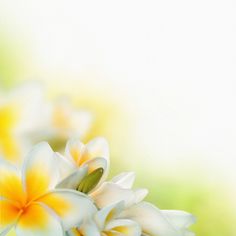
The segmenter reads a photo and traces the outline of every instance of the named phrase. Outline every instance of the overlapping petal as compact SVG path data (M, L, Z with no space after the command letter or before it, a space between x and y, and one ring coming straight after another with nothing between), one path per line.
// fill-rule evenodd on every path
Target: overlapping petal
M71 236L100 236L102 235L101 232L97 226L94 220L92 219L86 219L82 225L80 227L74 228L68 232L68 235Z
M80 160L79 161L81 164L96 157L102 157L106 159L109 165L109 146L106 140L107 139L105 139L101 137L96 137L98 138L95 138L88 143L86 145L86 149L85 147L84 153Z
M106 207L106 206L117 203L121 201L124 201L126 205L130 205L133 201L135 197L134 192L130 189L126 189L122 188L114 183L108 182L104 182L98 189L93 192L91 192L90 196L93 198L97 206L100 208Z
M67 142L65 152L66 159L67 158L78 166L78 167L81 166L88 161L98 157L101 157L107 160L107 166L109 163L109 149L107 141L103 138L102 137L98 137L96 138L95 138L85 145L78 139L71 139Z
M77 170L78 170L78 169L75 163L68 159L68 157L64 156L57 152L55 153L55 157L57 160L59 168L60 181L66 178L72 174Z
M94 200L99 208L102 208L115 203L122 201L124 201L126 206L127 207L137 203L141 201L145 198L148 193L149 192L145 189L138 189L132 190L131 188L133 184L135 178L135 174L132 172L124 172L119 175L114 177L110 182L106 182L102 183L100 187L97 188L97 189L90 193L91 196Z
M82 227L74 228L68 232L68 235L73 236L79 235L94 236L140 236L141 234L141 230L138 224L135 222L131 220L127 219L117 219L117 218L124 208L124 202L120 202L106 207L98 211L95 215L93 219L89 219L84 222L81 226Z
M96 182L89 192L91 192L98 188L105 180L108 174L109 168L109 150L107 142L104 138L99 137L92 140L86 145L82 143L79 139L70 139L67 143L65 151L65 157L59 154L57 155L61 171L60 170L62 180L59 184L60 187L64 187L68 188L77 189L81 181L81 176L86 177L84 176L89 175L98 170L102 171L101 172L101 176L99 176L99 179L93 180ZM80 175L84 172L79 170L83 169L87 168L87 172L86 175Z
M41 204L34 203L29 206L25 210L21 216L16 226L16 232L17 236L43 236L41 235L53 236L57 235L58 236L64 236L63 229L61 223L59 219L55 214L55 213L45 206Z
M47 191L55 186L58 181L59 176L59 172L56 159L52 150L50 146L47 143L43 142L34 147L27 157L23 167L23 181L24 187L27 193L27 200L29 201L34 199L45 193Z
M104 230L104 234L108 236L119 236L117 235L124 236L140 236L141 234L141 230L139 225L135 222L131 220L125 219L118 219L112 221L107 224Z
M142 230L142 231L145 235L154 236L185 236L185 232L181 229L177 228L175 222L174 225L172 221L169 217L156 207L149 203L145 202L141 202L141 203L134 205L129 208L128 208L123 212L122 213L120 217L123 217L131 219L135 221L141 226ZM190 215L185 217L189 218L188 217L192 218L192 216Z
M88 167L86 166L84 166L80 168L73 172L74 173L65 178L57 184L56 188L74 189L75 190L77 189L82 179L86 176L88 172Z
M22 175L23 179L21 183L21 176L17 169L4 161L1 162L0 169L3 175L0 181L1 198L1 209L5 212L1 212L0 225L1 235L5 234L17 220L16 229L17 236L45 235L49 236L54 235L64 235L63 231L81 224L84 219L89 218L96 212L96 208L91 200L88 196L77 191L65 189L60 189L52 190L55 186L58 180L59 168L57 164L57 159L49 145L46 143L40 143L34 147L27 157L23 166ZM80 169L81 173L84 168L84 173L87 173L87 167L86 167Z
M104 229L107 223L119 215L124 209L124 202L122 201L117 203L116 203L103 208L95 214L94 218L99 229Z
M38 199L39 202L42 202L55 212L60 218L63 224L64 229L67 230L75 226L80 224L83 220L84 219L91 217L96 211L96 209L92 201L85 195L81 193L72 190L68 190L59 189L55 190L54 190L49 193Z
M80 159L83 154L85 147L85 145L78 139L71 139L67 142L65 150L65 157L67 158L74 163L76 164L74 165L79 165L79 163Z

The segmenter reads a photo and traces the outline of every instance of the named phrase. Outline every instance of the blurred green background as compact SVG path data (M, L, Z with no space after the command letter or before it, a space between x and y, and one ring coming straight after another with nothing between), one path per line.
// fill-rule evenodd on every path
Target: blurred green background
M208 76L197 83L195 75L188 73L181 74L176 65L178 60L185 62L190 61L175 51L162 51L155 49L164 57L155 59L157 54L152 51L152 46L147 47L148 43L155 45L150 35L156 30L161 36L164 29L147 25L143 26L140 33L138 28L142 24L135 12L127 11L123 12L126 18L122 20L111 17L115 7L107 2L103 3L109 10L106 16L110 17L111 25L107 28L107 18L94 14L95 10L84 4L69 6L63 1L56 5L27 1L25 8L17 4L11 8L10 4L3 0L0 11L1 15L0 38L0 86L2 91L10 90L25 81L37 80L44 84L49 100L61 95L67 95L77 107L90 110L96 118L91 131L84 142L98 135L105 136L109 141L111 149L111 177L122 171L135 171L137 175L136 186L148 188L149 194L147 199L163 209L179 209L191 212L197 217L197 223L191 228L197 235L218 236L235 236L236 229L235 192L235 122L231 107L233 99L230 95L235 85L230 79L226 80L227 87L223 87L223 96L218 101L218 95L221 91L222 85L219 81L224 77L230 78L230 74L226 74L222 77L214 66L208 70L215 69L218 77L212 80L203 64L199 61L201 57L195 51L190 57L193 61L188 65L190 72L199 67ZM207 22L208 18L204 14L206 22L197 22L188 15L196 30ZM185 35L185 31L176 32L167 21L163 25L177 34L177 38ZM188 56L187 52L193 45L181 44L184 55ZM150 6L145 8L146 16L152 13ZM164 12L168 12L166 5L158 5ZM210 52L205 50L202 54L211 59ZM165 16L161 15L154 19L161 21ZM129 3L127 9L132 10L133 3ZM130 13L136 21L129 21ZM172 48L179 47L174 40ZM222 111L226 116L220 116L218 109ZM221 6L217 5L215 11L220 11ZM120 12L123 5L116 6ZM136 11L140 10L143 6L139 5ZM122 28L127 22L127 29ZM211 32L214 39L216 32ZM161 73L152 75L157 70ZM176 74L177 80L171 79ZM193 9L188 5L185 9ZM99 23L106 26L100 28ZM139 37L139 44L135 41ZM181 18L176 18L182 23ZM132 39L126 38L127 34ZM99 5L100 10L104 7ZM211 6L209 1L207 7ZM120 44L117 48L118 40Z

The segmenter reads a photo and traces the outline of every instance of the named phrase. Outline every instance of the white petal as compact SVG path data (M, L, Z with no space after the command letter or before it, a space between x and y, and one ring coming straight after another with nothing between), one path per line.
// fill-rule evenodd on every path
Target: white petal
M93 203L88 197L88 196L79 192L71 190L59 189L52 191L39 199L37 201L42 202L50 208L59 216L62 221L64 229L67 230L80 224L83 220L92 216L96 212L96 208Z
M78 139L71 139L67 142L65 150L65 157L69 159L68 160L76 165L78 165L79 160L83 154L85 147L85 145Z
M101 236L100 231L98 227L92 219L89 219L87 220L80 226L78 230L81 232L81 235L92 236Z
M100 230L102 230L104 229L106 224L111 220L115 218L115 217L119 215L124 208L124 202L120 202L113 204L103 208L99 211L96 214L94 218Z
M77 166L71 161L69 160L65 157L59 153L55 153L55 158L57 159L59 168L60 176L60 180L61 180L67 177L73 173L77 170Z
M121 233L121 235L128 236L140 236L141 234L141 230L138 224L135 222L131 220L125 219L116 219L118 220L114 220L108 223L105 228L104 231L109 231Z
M144 199L147 195L148 194L148 190L146 189L136 189L135 191L134 189L135 200L134 198L134 203L138 203L144 200Z
M183 233L177 229L175 227L167 217L156 207L149 203L143 202L140 203L129 208L123 212L122 213L120 217L128 218L133 220L137 222L141 227L143 232L148 235L153 236L183 236Z
M86 155L86 159L89 160L98 157L102 157L106 159L109 166L109 146L105 138L100 137L96 137L98 138L95 138L88 143L87 142L85 150L84 155Z
M123 188L131 189L134 183L135 179L135 177L136 177L134 172L125 172L123 173L122 173L114 177L111 181L112 182L117 184Z
M96 157L98 158L95 158L91 160L86 161L83 165L86 166L88 166L88 172L90 173L99 168L102 168L105 172L107 169L107 161L106 159L101 157Z
M186 228L195 223L196 219L195 218L192 214L182 211L174 210L161 210L161 211L172 223L177 228L183 229Z
M59 172L58 163L50 146L46 142L42 142L34 147L31 152L27 155L23 168L23 183L26 190L28 196L28 200L31 200L45 193L49 189L53 188L57 184L59 177Z
M106 206L117 203L121 201L124 201L126 206L127 206L133 203L135 198L135 195L133 191L128 189L124 189L113 183L109 182L104 182L98 189L93 192L90 193L90 195L94 200L97 206L100 208L106 207Z
M32 204L29 208L26 213L21 216L17 224L16 228L16 232L17 236L43 236L41 235L48 236L62 236L64 235L62 226L59 220L55 214L49 209L40 204Z
M75 190L77 189L79 184L83 178L87 175L88 171L88 167L86 166L84 166L78 169L73 173L66 178L61 181L56 187L57 188L73 189Z

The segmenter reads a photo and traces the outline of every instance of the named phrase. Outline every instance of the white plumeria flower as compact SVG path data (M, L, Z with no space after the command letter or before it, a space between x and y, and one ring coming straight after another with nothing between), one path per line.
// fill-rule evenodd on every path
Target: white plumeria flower
M92 140L86 144L84 144L78 139L72 139L68 141L66 147L65 152L65 156L58 154L58 158L60 162L61 168L62 181L59 185L59 187L77 189L81 183L80 188L83 188L83 184L81 182L86 175L90 175L88 179L92 185L89 186L90 189L87 190L86 193L95 187L100 185L106 178L108 174L109 170L109 147L107 141L101 137L97 137Z
M88 131L91 127L92 119L92 115L88 111L82 110L76 110L76 109L72 107L68 100L64 99L60 99L55 102L54 103L52 110L52 119L51 121L54 128L55 126L56 133L63 136L64 135L67 139L70 137L78 137L82 138Z
M73 107L72 106L68 99L64 98L60 98L62 99L58 99L50 104L49 114L49 118L46 125L44 129L40 131L42 138L49 140L57 149L61 149L65 144L67 140L73 137L79 138L83 138L88 132L90 130L93 118L91 113L87 111L83 110L78 110Z
M148 193L146 189L131 190L135 179L135 174L131 172L127 173L123 173L115 177L109 182L105 182L95 191L90 194L99 208L102 208L123 200L125 203L126 209L121 213L120 217L133 220L137 222L141 226L142 230L142 235L153 236L193 236L194 234L186 229L195 222L195 218L190 214L183 211L165 210L160 210L152 204L142 201Z
M0 171L1 175L0 184L0 207L1 211L0 218L0 235L3 236L13 227L15 227L16 235L19 236L64 236L64 231L80 224L86 218L96 213L96 209L91 200L85 195L76 191L61 189L53 189L58 182L59 172L57 165L57 159L49 145L46 143L40 143L33 148L26 158L21 172L15 167L4 161L0 161Z
M30 133L34 130L42 127L41 125L44 119L46 119L46 112L47 108L43 102L43 96L42 91L40 87L37 83L32 83L28 84L25 84L15 89L9 93L2 93L0 99L0 155L9 161L15 163L19 163L22 161L22 157L29 146L30 142L28 135ZM40 115L44 113L44 116Z
M195 218L190 214L186 212L182 211L172 210L161 210L151 204L147 202L141 202L126 209L120 216L131 219L135 221L140 225L142 229L143 235L152 236L194 236L194 233L190 232L187 228L195 222Z
M75 109L67 99L59 99L52 102L46 101L43 88L40 83L30 82L16 88L12 91L7 93L0 92L0 155L15 164L21 164L22 158L27 150L34 144L46 140L58 150L65 146L66 141L70 138L75 137L83 138L90 130L92 122L92 115L89 111Z
M140 236L141 234L141 229L140 227L136 222L129 219L122 219L118 218L120 214L124 208L124 206L123 202L120 202L106 207L97 212L94 216L93 220L85 221L80 227L76 228L74 228L68 232L68 236L76 236L80 235L87 236Z

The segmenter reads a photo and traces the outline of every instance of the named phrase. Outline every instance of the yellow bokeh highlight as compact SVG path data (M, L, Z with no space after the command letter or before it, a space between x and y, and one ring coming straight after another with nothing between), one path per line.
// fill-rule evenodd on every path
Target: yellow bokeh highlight
M14 132L17 126L19 115L20 117L19 110L13 105L10 104L6 105L0 106L0 151L4 157L5 158L11 161L16 161L19 157L20 151L20 147L18 143L17 142Z

